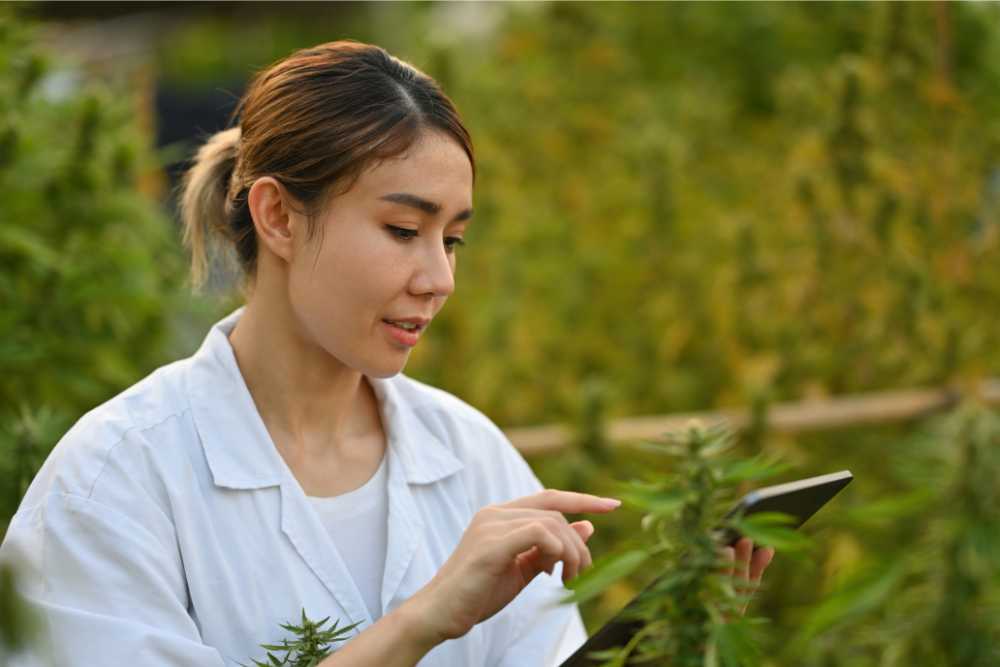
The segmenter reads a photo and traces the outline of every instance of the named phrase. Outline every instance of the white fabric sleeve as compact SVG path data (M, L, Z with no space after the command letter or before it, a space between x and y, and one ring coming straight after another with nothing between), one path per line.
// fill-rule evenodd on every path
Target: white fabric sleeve
M540 574L519 596L517 632L513 641L502 654L496 667L523 667L527 665L537 665L541 667L557 667L586 641L587 635L578 609L575 604L560 605L559 600L568 594L560 581L562 566L560 562L550 576L545 573Z
M507 643L492 652L487 664L496 667L556 667L580 647L587 639L586 631L577 605L559 603L570 592L561 584L562 562L555 566L552 575L542 572L501 612L510 619ZM504 501L537 493L544 488L528 464L500 430L491 424L491 429L500 454L491 464L489 472L490 481L483 480L486 486L499 483L503 488Z
M154 533L173 530L165 516L151 505L144 512L142 500L130 507L128 515L102 503L76 494L50 493L37 505L22 509L12 520L0 551L0 559L12 562L18 572L18 586L30 605L40 612L44 626L39 656L50 652L53 663L62 667L82 667L122 665L133 667L223 667L225 661L217 650L202 643L196 623L188 613L186 584L178 552L167 547Z

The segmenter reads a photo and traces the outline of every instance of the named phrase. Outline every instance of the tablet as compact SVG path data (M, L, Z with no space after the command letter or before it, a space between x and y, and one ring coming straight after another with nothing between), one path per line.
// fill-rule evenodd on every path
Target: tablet
M763 512L774 512L786 514L795 520L789 524L789 528L798 528L803 524L853 479L853 475L847 470L763 488L747 493L726 516L727 519L737 516L746 516ZM742 536L729 529L720 538L722 543L732 547Z
M758 489L745 495L725 517L730 518L737 515L746 516L761 512L781 512L795 517L791 527L798 528L804 523L854 478L848 470ZM654 580L620 612L594 634L573 654L562 663L560 667L597 667L607 661L589 659L588 653L624 646L642 628L642 622L628 617L630 609L657 580ZM739 534L730 530L720 534L721 544L732 545L741 538Z

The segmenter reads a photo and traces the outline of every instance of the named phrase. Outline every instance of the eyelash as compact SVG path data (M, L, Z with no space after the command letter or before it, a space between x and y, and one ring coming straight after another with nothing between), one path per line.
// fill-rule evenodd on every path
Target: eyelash
M406 241L418 236L418 231L391 225L386 225L387 230L399 240ZM445 237L445 245L448 252L454 252L456 247L465 245L464 239L460 237Z

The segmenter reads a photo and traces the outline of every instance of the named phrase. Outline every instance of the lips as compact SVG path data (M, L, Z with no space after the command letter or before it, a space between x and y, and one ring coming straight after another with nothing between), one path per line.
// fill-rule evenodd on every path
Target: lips
M420 332L426 327L430 320L426 318L414 317L406 318L384 318L383 322L397 327L404 330L414 332Z
M420 338L421 332L426 325L426 320L411 321L406 319L402 320L391 320L387 319L382 321L386 326L386 331L392 340L398 344L410 349L417 344Z

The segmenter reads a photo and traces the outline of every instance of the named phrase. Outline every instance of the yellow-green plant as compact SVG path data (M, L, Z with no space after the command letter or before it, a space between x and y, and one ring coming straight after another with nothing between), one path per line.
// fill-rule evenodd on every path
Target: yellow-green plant
M581 603L599 594L614 582L641 569L659 575L624 612L637 631L626 645L594 653L592 664L617 667L629 664L667 664L679 667L744 666L759 664L760 653L754 630L761 620L740 614L747 602L745 591L736 590L721 553L719 537L729 529L754 539L756 544L774 546L786 553L806 548L808 539L787 527L788 517L771 513L750 516L728 515L743 484L761 481L777 473L781 467L763 459L736 459L727 455L733 446L732 433L722 428L706 429L696 426L647 446L662 455L670 472L650 480L628 482L619 493L628 506L643 512L641 539L600 560L571 584L574 592L570 599Z
M15 574L13 568L6 564L0 564L0 664L7 664L7 660L12 658L24 651L35 638L36 620L16 589L15 582Z
M898 552L888 559L882 551L869 553L829 591L824 600L806 614L797 640L788 644L788 655L820 664L856 667L899 667L918 664L975 667L1000 664L1000 492L1000 414L970 402L887 450L889 462L902 487L899 493L862 503L847 518L858 532L883 531L898 537Z
M178 315L174 307L185 274L171 224L156 200L138 190L139 174L156 167L128 106L103 85L81 81L70 63L59 63L36 45L30 28L11 15L10 8L0 7L0 305L0 496L0 536L35 471L58 438L75 419L165 361L170 321Z

